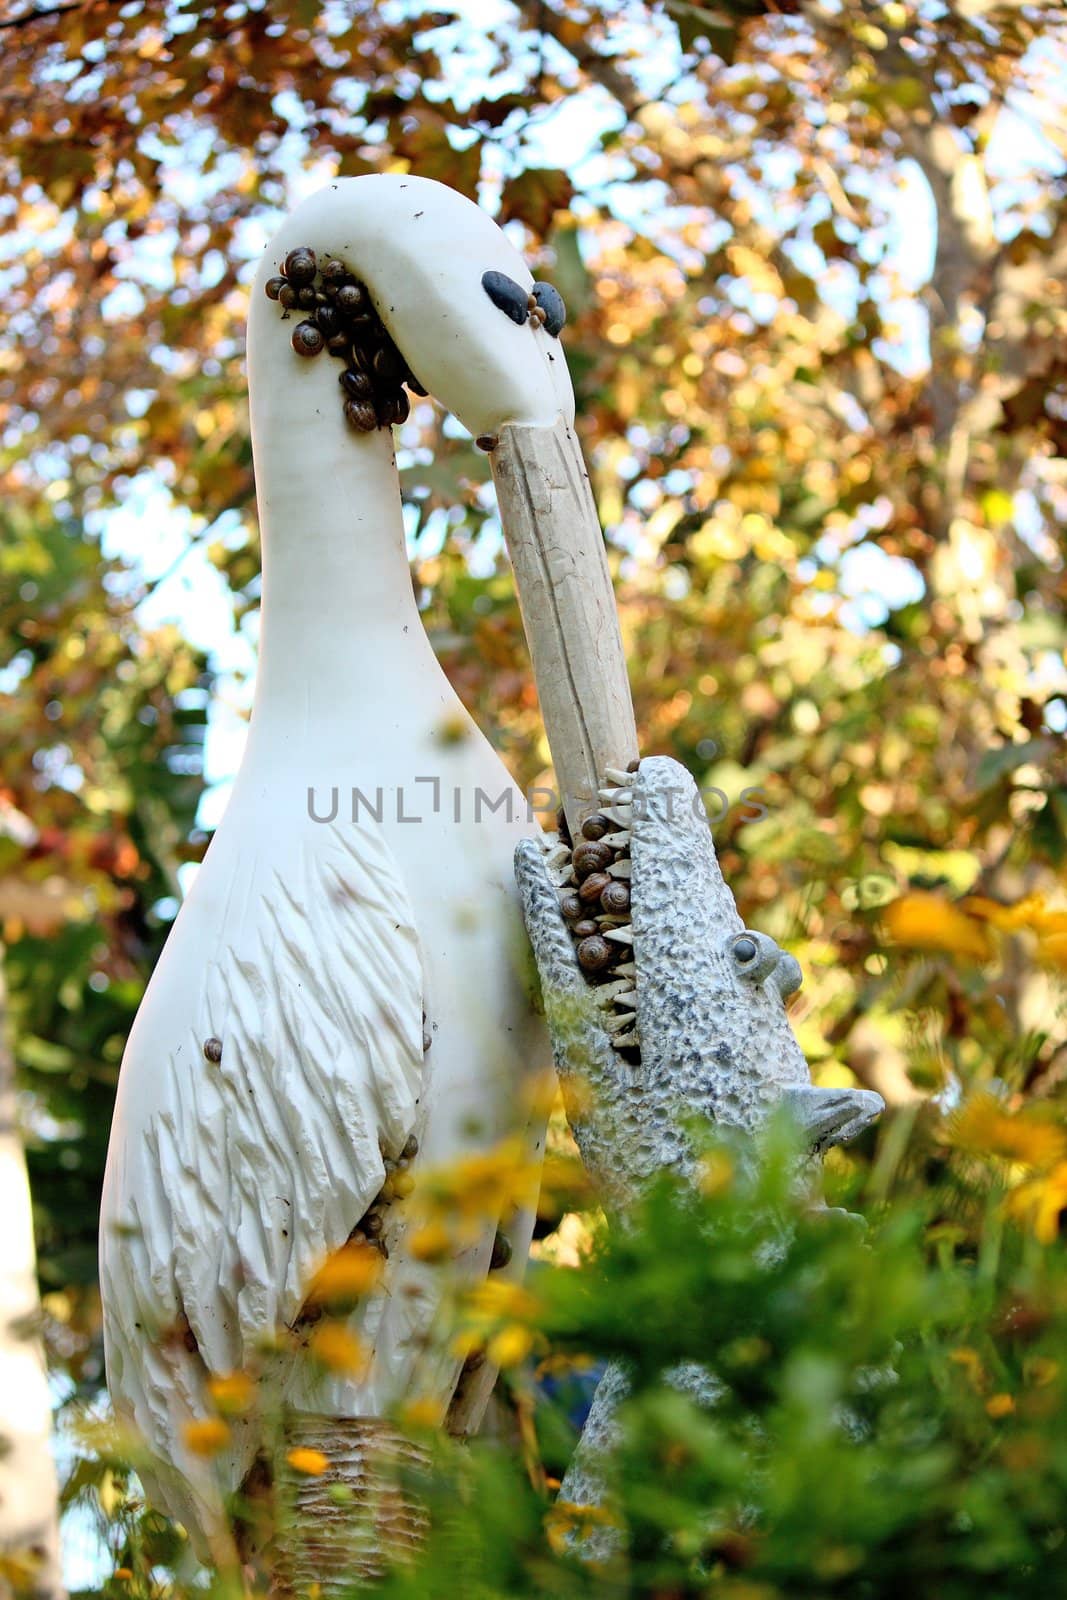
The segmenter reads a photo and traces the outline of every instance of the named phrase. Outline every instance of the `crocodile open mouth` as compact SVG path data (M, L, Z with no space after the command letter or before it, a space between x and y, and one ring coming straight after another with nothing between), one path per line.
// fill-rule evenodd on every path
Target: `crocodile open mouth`
M339 377L345 419L355 432L366 432L406 421L410 404L404 386L420 397L426 395L377 313L367 288L339 257L325 257L320 264L313 250L305 246L290 250L278 275L267 280L265 294L281 306L283 322L294 312L301 315L291 334L293 350L303 358L314 358L324 351L345 363Z
M636 1010L637 992L630 905L631 863L630 851L633 814L632 782L637 762L628 770L606 767L598 793L599 809L584 818L575 842L561 811L558 832L546 836L546 869L560 896L560 908L576 948L578 963L604 1013L604 1025L614 1047L632 1066L639 1062L640 1043Z

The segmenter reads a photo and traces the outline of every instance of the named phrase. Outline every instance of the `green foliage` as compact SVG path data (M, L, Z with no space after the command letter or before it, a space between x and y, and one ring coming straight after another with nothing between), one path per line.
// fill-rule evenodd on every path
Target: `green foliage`
M529 1324L538 1342L538 1364L512 1370L509 1393L516 1415L528 1408L537 1382L581 1360L625 1362L633 1385L620 1413L620 1443L607 1468L608 1511L558 1503L536 1456L507 1438L459 1446L423 1433L433 1470L407 1480L429 1513L429 1533L415 1565L398 1567L373 1590L390 1600L459 1595L500 1600L553 1596L772 1599L790 1596L916 1596L964 1600L982 1583L1001 1600L1047 1593L1067 1577L1067 1446L1061 1424L1067 1342L1067 1264L1059 1241L1044 1244L1005 1210L1004 1174L996 1161L941 1147L942 1175L936 1186L915 1181L917 1157L932 1154L928 1133L915 1133L909 1161L897 1165L893 1199L875 1203L856 1166L839 1163L828 1180L840 1200L865 1186L868 1217L812 1207L789 1127L771 1125L759 1160L736 1143L709 1142L698 1190L665 1175L650 1189L630 1228L602 1231L584 1268L536 1268ZM564 1464L575 1439L562 1386L552 1400L541 1390L535 1412L541 1454L551 1467ZM150 1577L135 1514L120 1559L131 1575L110 1586L113 1595L137 1593ZM621 1548L593 1562L581 1558L583 1539L621 1529ZM712 1399L676 1374L695 1364L714 1377ZM177 1552L164 1553L152 1513L154 1576Z

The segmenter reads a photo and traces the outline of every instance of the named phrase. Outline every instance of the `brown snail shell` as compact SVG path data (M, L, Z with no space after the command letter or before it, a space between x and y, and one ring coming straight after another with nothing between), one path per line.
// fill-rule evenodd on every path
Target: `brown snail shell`
M203 1052L205 1059L213 1064L218 1064L222 1058L222 1042L217 1037L211 1036L203 1043Z
M330 354L339 357L347 358L349 350L349 336L342 331L330 337L327 342L327 348Z
M503 1233L498 1231L494 1238L490 1262L490 1270L498 1270L508 1265L511 1261L513 1252L511 1243Z
M306 286L298 288L297 293L297 304L304 309L314 309L318 303L318 297L313 287Z
M335 257L326 259L321 268L321 275L325 285L329 288L339 289L345 282L348 276L347 269L343 261Z
M599 931L597 923L588 917L584 917L572 924L571 931L574 938L581 940L596 935Z
M308 285L312 283L316 274L316 258L314 252L308 247L297 247L286 256L282 271L284 276L295 286Z
M581 883L578 894L583 906L589 906L595 904L600 898L604 890L613 881L605 872L593 872Z
M273 276L267 280L265 287L265 292L268 298L272 300L277 301L283 288L286 287L286 279L281 276Z
M411 1160L418 1153L419 1147L419 1143L417 1137L413 1134L407 1140L401 1153L402 1157L407 1160Z
M368 310L368 298L364 286L354 283L346 283L339 288L336 297L336 303L339 309L347 315L353 315Z
M279 291L277 298L280 305L287 310L294 308L297 303L297 290L291 285L286 282Z
M564 918L569 921L579 920L585 913L585 908L582 901L577 894L568 893L561 902L561 912Z
M600 904L605 913L615 916L623 916L630 908L630 892L624 882L612 879L603 890L600 897Z
M586 818L582 824L581 831L584 838L589 841L597 841L612 830L613 825L609 819L601 813L597 812Z
M378 425L377 414L373 405L366 401L351 399L344 402L344 412L345 418L349 425L358 431L365 432L373 431Z
M616 951L610 942L598 935L583 940L577 947L577 959L584 970L591 972L601 971L608 967L615 957Z
M317 307L315 317L316 324L327 339L341 333L343 325L343 320L338 310L328 303Z
M610 846L597 842L585 840L574 847L572 862L576 877L580 880L595 872L601 872L613 861L613 852Z
M373 386L370 379L366 374L347 369L340 374L339 381L347 396L354 399L367 399L373 394Z
M305 320L297 324L293 331L291 338L292 345L296 353L304 357L312 357L318 355L325 347L325 340L322 332L313 322Z

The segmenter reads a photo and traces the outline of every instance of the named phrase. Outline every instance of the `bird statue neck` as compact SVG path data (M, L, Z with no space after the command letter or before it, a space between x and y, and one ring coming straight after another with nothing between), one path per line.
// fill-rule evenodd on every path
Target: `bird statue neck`
M391 428L358 435L345 423L338 388L339 364L324 356L312 362L295 358L289 340L296 318L281 324L276 305L253 303L249 334L249 374L253 451L263 557L263 591L260 662L255 701L257 719L333 721L347 709L380 698L387 683L389 700L398 705L437 665L418 616L406 552L401 503Z

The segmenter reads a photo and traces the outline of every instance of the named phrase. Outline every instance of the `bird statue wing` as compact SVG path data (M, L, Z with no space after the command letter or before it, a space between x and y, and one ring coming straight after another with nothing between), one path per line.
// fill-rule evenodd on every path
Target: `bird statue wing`
M422 967L412 908L388 847L372 827L323 828L304 838L296 860L262 875L252 913L227 924L242 931L204 960L202 994L191 1003L188 1029L161 1063L155 1103L134 1140L127 1131L104 1210L114 1221L102 1238L101 1272L111 1386L154 1460L146 1476L168 1475L166 1502L203 1490L201 1506L190 1501L191 1525L210 1526L215 1493L185 1442L184 1422L205 1413L207 1376L252 1369L279 1332L295 1322L317 1265L345 1242L384 1183L384 1157L397 1155L416 1125L422 1074ZM236 1489L251 1461L253 1430L237 1428L229 1455L217 1462L227 1488Z

